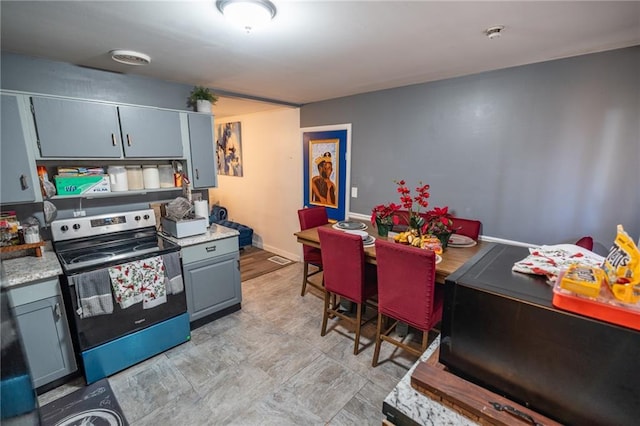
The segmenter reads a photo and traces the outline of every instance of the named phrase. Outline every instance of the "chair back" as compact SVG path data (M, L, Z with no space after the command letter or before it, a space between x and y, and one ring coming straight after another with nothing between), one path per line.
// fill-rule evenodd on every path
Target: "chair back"
M321 206L315 206L298 210L299 224L300 222L300 229L303 230L323 225L328 223L328 215L325 207ZM317 263L321 263L320 253L319 249L307 245L303 245L303 260L306 262Z
M321 206L314 206L298 210L298 214L300 226L301 230L305 230L311 228L323 225L328 223L328 217L327 212L325 207Z
M464 218L452 217L452 229L456 231L454 232L459 235L463 235L471 238L477 242L480 232L481 226L481 222L477 220L465 219Z
M435 283L436 269L434 252L383 240L378 238L375 243L376 247L378 282L378 309L380 313L407 323L423 331L430 329L442 319L442 298L435 295Z
M363 241L360 236L328 228L318 228L324 274L324 284L327 291L337 294L357 303L363 303L365 298L364 291L365 270Z
M586 236L581 238L574 244L576 245L591 251L592 249L593 251L593 244L594 246L593 238L589 236Z

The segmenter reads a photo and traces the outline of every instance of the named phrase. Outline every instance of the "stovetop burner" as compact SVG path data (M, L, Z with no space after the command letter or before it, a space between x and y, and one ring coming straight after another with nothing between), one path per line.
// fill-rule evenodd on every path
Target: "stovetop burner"
M68 219L57 221L52 224L52 234L54 238L54 248L60 260L65 273L78 273L84 271L117 265L144 258L180 250L178 245L158 237L155 227L155 220L152 220L153 210L144 210L134 212ZM144 226L152 222L154 226Z
M136 252L152 249L157 246L157 242L155 241L151 241L146 243L145 243L137 245L138 246L133 247L133 251Z
M94 253L83 254L78 256L70 260L71 264L88 262L98 260L105 261L115 256L115 253L105 252L103 253L98 252Z

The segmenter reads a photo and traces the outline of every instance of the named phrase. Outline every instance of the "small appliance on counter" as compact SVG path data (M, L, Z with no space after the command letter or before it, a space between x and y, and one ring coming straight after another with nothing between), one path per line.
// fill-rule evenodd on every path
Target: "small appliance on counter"
M208 218L194 215L194 207L190 201L182 197L178 197L166 205L165 209L166 215L161 220L163 230L168 234L176 238L182 238L207 233Z
M161 221L164 231L173 237L178 238L182 238L207 233L208 220L206 218L200 217L177 219L170 217L162 217Z

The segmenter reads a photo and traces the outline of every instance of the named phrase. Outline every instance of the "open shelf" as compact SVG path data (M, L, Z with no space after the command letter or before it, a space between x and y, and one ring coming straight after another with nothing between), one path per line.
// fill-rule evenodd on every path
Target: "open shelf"
M117 192L97 193L91 193L72 195L57 195L50 198L52 200L57 200L79 198L87 199L108 198L125 196L144 195L150 193L154 193L176 191L182 191L182 187L172 187L168 188L151 189L135 190Z

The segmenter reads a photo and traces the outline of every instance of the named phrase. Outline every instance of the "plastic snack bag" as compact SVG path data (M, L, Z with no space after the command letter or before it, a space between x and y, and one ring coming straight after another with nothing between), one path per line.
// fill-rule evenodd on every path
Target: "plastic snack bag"
M622 225L618 225L616 238L612 247L604 262L603 267L607 276L609 287L617 300L627 303L640 303L640 252L634 242L624 230Z

